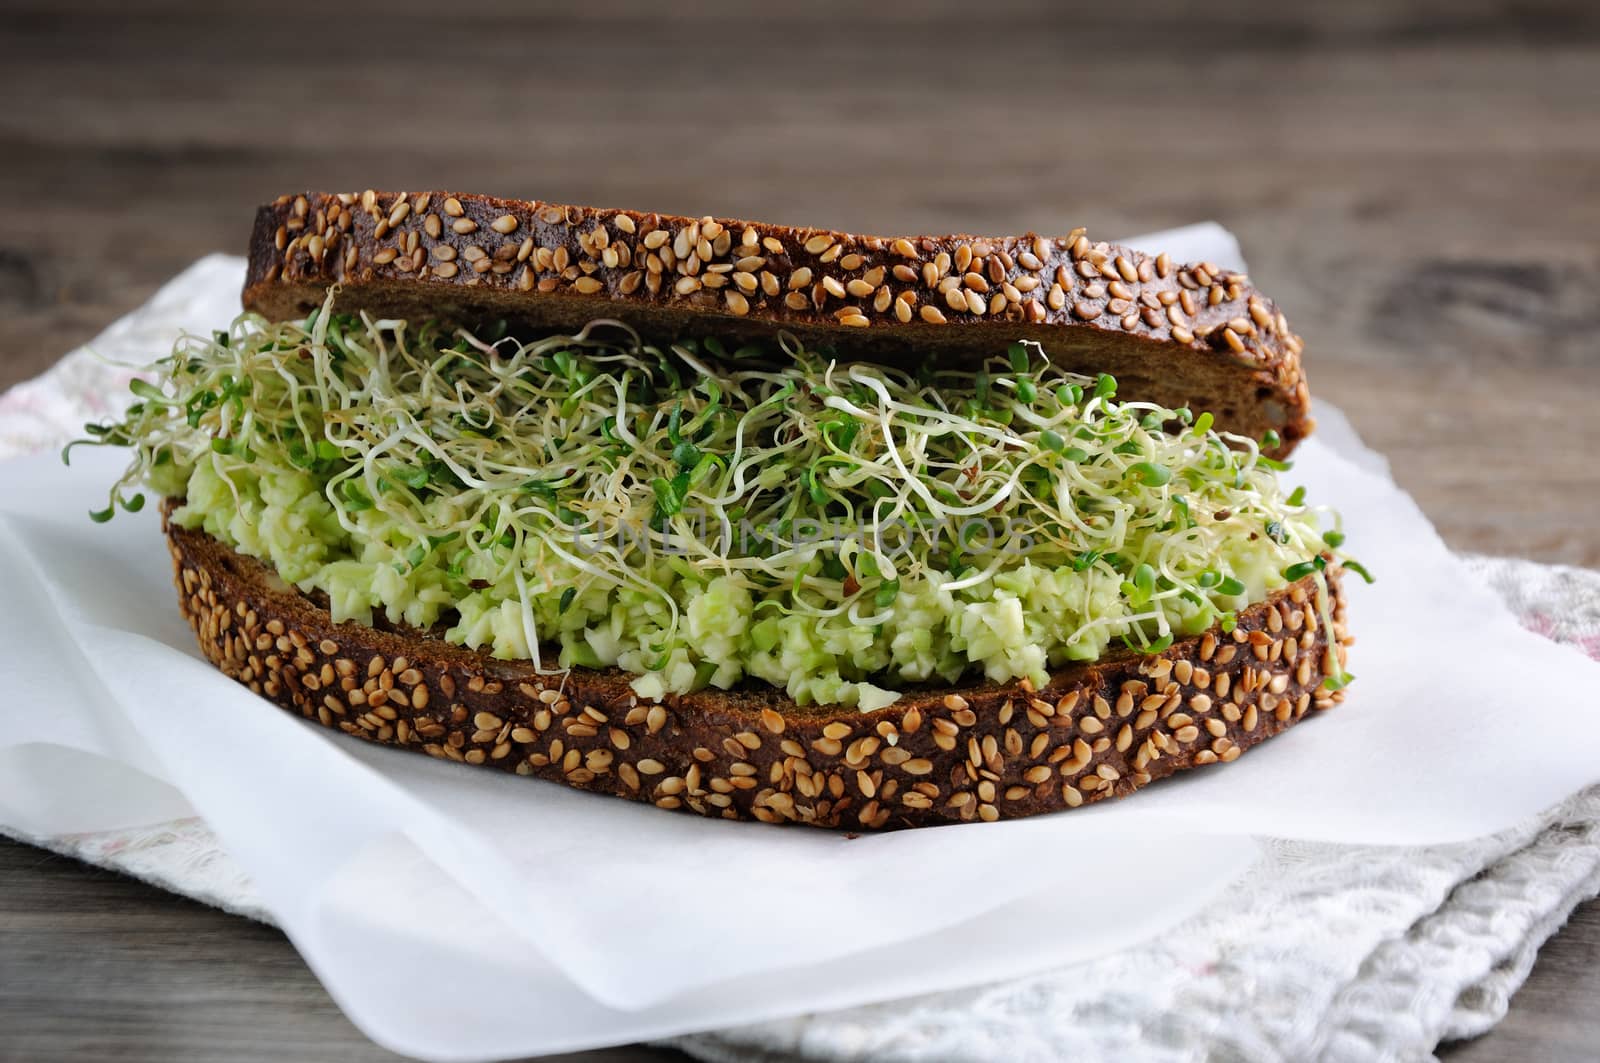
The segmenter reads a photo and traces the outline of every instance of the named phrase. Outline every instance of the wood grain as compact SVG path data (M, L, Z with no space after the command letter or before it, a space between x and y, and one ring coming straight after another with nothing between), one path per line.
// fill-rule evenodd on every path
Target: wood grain
M153 1063L277 1063L335 1059L342 1063L381 1063L405 1059L369 1041L346 1020L280 931L218 911L111 872L0 838L0 1062L19 1063L146 1061ZM543 1057L544 1063L679 1063L690 1058L676 1051L644 1047L621 1048Z
M711 212L860 231L1063 232L1081 223L1106 238L1214 217L1241 235L1256 281L1278 299L1306 339L1313 392L1340 405L1457 548L1600 565L1595 459L1600 445L1600 7L1575 0L1512 7L1494 0L1211 5L1201 12L1177 1L1092 7L1017 0L947 1L911 8L835 2L766 8L596 0L558 12L537 5L245 3L10 0L0 35L0 172L0 387L42 370L205 251L242 249L255 203L296 188L439 187L692 214ZM0 852L0 1059L383 1058L336 1011L276 933L14 845ZM1503 1026L1450 1058L1591 1058L1600 1027L1590 1002L1600 985L1600 912L1590 905L1550 946Z

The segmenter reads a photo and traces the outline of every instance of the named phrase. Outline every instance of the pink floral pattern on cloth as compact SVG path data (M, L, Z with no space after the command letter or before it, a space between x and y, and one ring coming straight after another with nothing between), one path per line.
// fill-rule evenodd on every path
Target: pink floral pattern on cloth
M1417 848L1347 846L1266 840L1262 861L1217 904L1161 938L1074 966L994 985L690 1035L672 1042L699 1058L714 1061L1012 1061L1099 1058L1154 1060L1409 1060L1429 1057L1440 1040L1478 1035L1500 1020L1541 945L1578 904L1600 892L1600 786L1512 831L1463 844ZM95 341L98 357L75 351L42 376L0 395L0 459L58 446L128 400L129 365L165 352L180 325L202 330L232 318L243 260L218 255L201 260ZM184 819L146 829L23 839L255 919L270 918L253 886L200 819ZM1600 660L1600 573L1510 559L1471 557L1467 567L1537 633Z
M1533 612L1520 618L1526 628L1551 640L1573 645L1591 659L1600 661L1600 633L1576 635L1570 638L1564 637L1556 619L1543 612Z

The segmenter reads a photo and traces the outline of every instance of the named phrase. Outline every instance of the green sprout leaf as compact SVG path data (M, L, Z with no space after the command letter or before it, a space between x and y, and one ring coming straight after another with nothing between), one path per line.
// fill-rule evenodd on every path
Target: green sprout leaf
M679 443L673 448L672 458L680 469L689 469L694 467L700 459L700 450L692 443L684 441Z
M1017 374L1022 374L1028 372L1030 361L1026 345L1020 342L1010 344L1008 351L1008 357L1012 371Z
M1354 572L1362 578L1366 583L1370 584L1375 583L1375 577L1360 563L1352 559L1344 559L1341 563L1343 568Z
M1290 582L1295 582L1308 576L1319 570L1321 566L1312 561L1305 561L1288 566L1283 571L1283 577Z
M1131 466L1131 470L1140 481L1148 486L1163 486L1172 479L1172 473L1169 468L1149 462L1139 462Z

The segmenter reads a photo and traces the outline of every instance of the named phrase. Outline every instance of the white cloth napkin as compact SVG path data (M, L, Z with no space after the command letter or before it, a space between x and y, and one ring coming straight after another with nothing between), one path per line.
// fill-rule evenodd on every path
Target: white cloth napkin
M1133 801L1032 821L863 838L705 822L331 739L264 705L199 663L168 598L166 561L149 521L98 529L81 516L109 477L103 457L69 476L40 457L0 466L0 590L10 606L0 624L0 670L50 712L22 712L13 697L0 746L0 827L282 924L354 1021L391 1048L437 1059L494 1058L748 1024L682 1043L709 1058L755 1047L819 1058L1053 1058L1081 1047L1184 1059L1208 1045L1246 1058L1426 1050L1440 1034L1472 1032L1458 999L1489 972L1503 957L1524 957L1594 882L1585 828L1542 835L1535 815L1600 776L1600 739L1569 724L1594 698L1595 665L1522 629L1504 605L1445 551L1419 511L1328 409L1320 438L1302 448L1295 476L1344 510L1354 543L1383 580L1353 602L1358 681L1349 704L1229 767L1153 788ZM0 399L0 455L56 445L82 421L125 401L127 374L80 354ZM211 328L233 313L241 264L217 255L199 263L91 346L103 355L142 360L167 349L176 327ZM1517 903L1490 890L1472 910L1492 916L1466 949L1452 907L1482 884L1451 890L1488 865L1523 877ZM1213 227L1151 239L1180 256L1238 261L1230 237ZM421 964L459 989L447 1007L418 1015L407 974ZM1384 973L1390 990L1411 963L1402 1030L1372 978ZM1563 805L1562 822L1593 824L1593 801ZM1449 963L1396 939L1417 927ZM1581 606L1542 597L1551 624ZM784 1019L899 996L911 1002ZM1545 851L1562 853L1559 873L1537 862Z

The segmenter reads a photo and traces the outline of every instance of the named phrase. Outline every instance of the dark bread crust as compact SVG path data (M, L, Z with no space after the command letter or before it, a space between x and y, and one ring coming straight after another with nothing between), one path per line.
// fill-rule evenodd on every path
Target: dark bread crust
M1258 438L1271 428L1283 441L1269 453L1286 454L1310 431L1309 396L1301 366L1301 343L1275 305L1239 274L1208 264L1186 265L1086 238L1080 229L1063 238L962 236L883 238L706 217L698 219L439 192L285 195L257 211L243 305L274 320L298 318L322 303L329 285L341 285L338 306L386 315L466 320L502 317L536 329L573 330L596 318L617 318L655 339L710 334L734 343L789 331L811 345L836 347L856 359L915 366L929 359L962 366L994 355L1018 339L1038 340L1063 369L1116 375L1125 396L1212 412L1220 427Z
M1309 576L1239 615L1236 631L1184 639L1155 656L1125 654L1062 670L1043 691L1024 684L976 683L908 695L873 713L827 706L803 708L768 686L666 697L660 705L637 698L621 672L575 669L565 677L537 675L527 662L502 662L423 633L333 623L327 611L277 578L270 568L205 535L166 524L182 612L196 632L202 653L229 676L291 711L354 736L704 815L855 829L895 828L1027 816L1119 796L1187 767L1226 761L1343 696L1322 689L1330 647L1317 614L1317 591ZM1330 607L1341 661L1346 640L1338 572L1329 570Z

